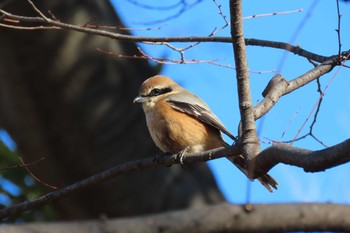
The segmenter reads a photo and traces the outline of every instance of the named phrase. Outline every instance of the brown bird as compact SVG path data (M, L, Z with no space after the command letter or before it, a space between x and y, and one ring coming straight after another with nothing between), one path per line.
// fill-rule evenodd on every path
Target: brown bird
M196 153L220 147L226 147L230 146L222 139L221 131L235 141L237 140L225 127L204 101L189 91L185 89L168 77L157 75L144 81L139 90L139 96L134 99L134 103L141 103L146 116L146 121L151 137L158 148L165 153L179 153L183 155L186 153ZM272 187L276 190L278 184L270 175L266 174L256 178L272 193ZM248 177L244 159L242 155L239 156L226 157L236 166Z

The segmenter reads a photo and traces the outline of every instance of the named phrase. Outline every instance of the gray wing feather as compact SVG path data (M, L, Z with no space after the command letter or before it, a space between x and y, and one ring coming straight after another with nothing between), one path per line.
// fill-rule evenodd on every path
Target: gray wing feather
M235 141L237 140L225 127L221 122L211 111L209 107L205 102L195 95L191 93L186 91L186 95L169 95L167 98L167 102L175 109L193 116L199 120L216 128L228 136Z

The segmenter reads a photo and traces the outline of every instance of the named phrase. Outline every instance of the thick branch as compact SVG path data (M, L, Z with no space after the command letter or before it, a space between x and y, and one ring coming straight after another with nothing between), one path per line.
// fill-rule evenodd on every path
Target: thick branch
M350 213L350 206L346 205L328 204L261 204L252 206L252 211L247 211L245 206L224 203L200 208L169 212L155 215L111 220L107 219L76 222L68 222L39 224L41 223L2 226L0 229L0 233L10 232L23 233L30 232L43 233L50 229L50 233L67 232L80 232L91 233L114 232L130 232L139 233L158 232L171 233L186 232L199 233L222 232L268 232L313 231L347 232L350 231L350 221L347 220Z
M350 139L348 139L343 142L331 147L322 150L314 151L293 147L289 145L285 144L278 144L268 148L262 151L256 158L256 165L255 176L257 177L268 172L271 168L280 163L296 166L303 168L305 172L318 172L346 163L350 161Z
M256 155L260 152L260 144L257 136L251 98L250 87L250 82L248 66L244 36L242 20L242 2L239 0L230 0L231 28L231 34L233 41L234 56L235 60L237 84L238 92L239 106L241 118L241 138L243 155L246 160L248 169L248 175L251 176L251 174L254 169L254 164L252 161Z
M232 43L232 37L218 37L198 36L176 37L158 37L136 36L127 35L89 27L85 25L81 26L74 25L48 18L23 16L12 14L0 9L2 16L0 18L0 22L5 22L0 24L0 27L16 28L21 29L27 28L31 30L38 29L48 30L51 29L64 29L97 35L123 41L138 42L212 42ZM323 62L331 58L338 57L338 55L334 55L329 57L316 54L303 49L299 46L295 46L287 43L265 40L247 38L245 41L246 45L267 47L285 50L317 62ZM6 23L4 19L15 20L21 22L40 24L36 27L14 25Z

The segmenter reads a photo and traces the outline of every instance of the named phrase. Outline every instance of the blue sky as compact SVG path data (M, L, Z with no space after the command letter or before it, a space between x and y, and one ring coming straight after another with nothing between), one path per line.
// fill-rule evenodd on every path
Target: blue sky
M245 37L286 42L290 42L312 52L327 56L336 54L338 50L337 35L335 31L337 25L336 2L316 0L311 1L291 0L282 2L273 0L259 1L244 1L243 16L303 9L300 13L261 17L244 21ZM349 163L320 173L304 173L302 169L284 165L278 165L269 172L279 183L279 190L272 194L268 192L257 182L251 183L251 202L267 203L278 202L326 202L350 203L350 180L342 178L350 175ZM237 126L240 119L237 98L237 90L234 70L210 64L185 64L181 65L164 65L161 73L170 77L205 100L213 111L233 134L237 134ZM216 27L221 28L225 23L214 2L210 0L204 1L190 8L176 18L165 22L150 23L176 14L179 8L168 11L150 10L138 7L126 0L112 1L126 25L132 28L162 26L160 30L134 30L133 35L164 36L208 36ZM277 141L293 139L318 99L317 86L314 82L309 85L283 97L265 117L257 122L262 148L268 147L269 138ZM343 67L334 78L325 94L314 132L317 137L329 146L336 144L350 137L350 94L348 90L350 82L350 70ZM314 68L306 59L281 50L251 46L247 47L249 69L253 71L267 71L280 69L280 73L288 80L292 79ZM245 203L247 196L247 186L249 182L243 174L225 159L208 162L221 189L229 201L235 203ZM221 43L203 43L185 52L186 59L197 59L201 60L218 59L217 63L234 66L232 45ZM262 99L261 93L270 79L275 73L270 72L262 74L251 72L252 95L254 104ZM342 25L341 29L343 50L350 49L350 4L340 3L342 15ZM141 48L153 57L168 57L179 60L179 54L164 46L140 44ZM315 150L325 148L310 137L301 141L295 142L294 146ZM142 3L157 6L164 4L170 5L178 1L140 1ZM335 73L336 68L320 79L323 89ZM216 1L222 5L223 14L229 16L228 1ZM229 36L230 32L228 27L216 35L220 36ZM0 140L11 143L5 133L0 131ZM300 134L302 135L309 131L310 119ZM189 44L173 43L174 47L184 47ZM187 0L188 4L195 1ZM12 142L11 147L16 147Z

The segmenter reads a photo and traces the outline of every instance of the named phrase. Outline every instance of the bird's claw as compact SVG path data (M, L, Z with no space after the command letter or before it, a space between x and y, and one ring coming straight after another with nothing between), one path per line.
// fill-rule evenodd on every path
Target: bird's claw
M182 167L184 167L183 164L184 164L183 160L185 155L190 147L186 147L186 148L178 153L176 157L176 160L180 160L179 161Z

